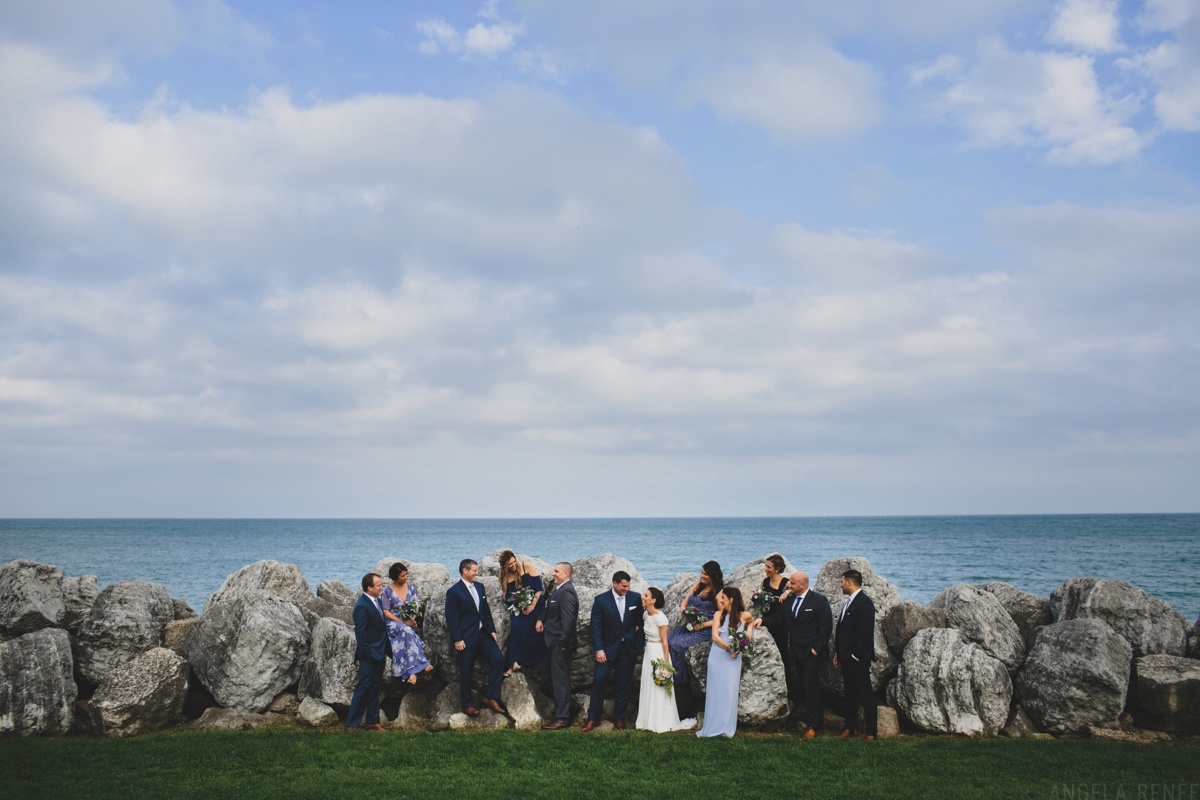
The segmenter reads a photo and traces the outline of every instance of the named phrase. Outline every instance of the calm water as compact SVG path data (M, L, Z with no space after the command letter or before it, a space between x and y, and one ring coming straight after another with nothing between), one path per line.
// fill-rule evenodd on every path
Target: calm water
M396 556L412 561L445 563L452 573L461 557L477 558L503 546L552 562L612 551L629 558L649 582L664 585L679 572L697 572L701 563L713 557L727 570L770 552L782 552L793 564L814 574L827 559L849 555L863 556L908 599L925 603L952 583L1002 580L1043 596L1068 577L1089 576L1129 581L1166 600L1192 622L1200 612L1200 514L911 517L455 520L0 520L0 564L22 557L63 567L69 575L96 574L101 584L133 579L165 583L173 597L185 597L198 611L227 575L255 560L274 559L298 565L314 588L321 580L338 579L351 586L382 557Z

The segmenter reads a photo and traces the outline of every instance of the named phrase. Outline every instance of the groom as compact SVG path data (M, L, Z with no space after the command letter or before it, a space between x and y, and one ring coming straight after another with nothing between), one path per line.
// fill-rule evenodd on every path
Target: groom
M640 595L629 594L630 576L624 571L617 571L612 577L612 590L597 596L593 604L590 623L596 665L587 723L580 729L585 733L595 729L601 717L608 679L615 674L615 698L614 721L617 731L626 729L625 719L634 668L644 644L641 629L643 610Z
M503 677L503 656L499 648L493 620L482 584L476 581L479 569L476 561L464 558L459 567L461 580L451 586L446 595L446 620L449 633L455 649L459 674L460 704L467 716L476 717L480 712L473 700L471 685L473 670L477 656L481 655L488 666L488 685L481 703L499 714L507 714L508 710L500 700Z

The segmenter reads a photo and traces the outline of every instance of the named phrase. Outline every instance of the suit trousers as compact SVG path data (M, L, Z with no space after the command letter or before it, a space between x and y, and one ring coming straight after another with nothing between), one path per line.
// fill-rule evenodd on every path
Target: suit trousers
M496 642L489 633L481 631L478 641L473 645L466 645L462 651L456 651L457 664L459 672L460 702L463 710L475 704L472 691L472 674L477 657L481 656L488 667L488 682L484 697L500 701L503 678L504 658Z
M819 732L824 730L824 721L820 683L820 671L824 659L809 653L802 659L793 653L794 665L794 674L799 675L799 681L802 686L806 720L810 728Z
M563 650L555 643L547 643L548 658L544 663L543 674L548 676L555 703L555 719L569 722L571 717L572 696L571 691L571 663L573 656L573 647Z
M386 661L381 660L363 659L359 661L357 682L347 716L347 727L358 727L360 723L370 725L379 724L380 694L383 673Z
M625 720L636 659L624 646L619 644L606 652L607 660L604 664L597 663L595 667L594 679L588 715L589 721L600 721L602 714L608 679L615 675L615 694L614 722Z
M858 729L858 711L860 704L863 709L864 735L877 736L877 703L871 683L869 661L858 661L848 656L844 659L839 659L844 684L845 710L845 728L855 733Z

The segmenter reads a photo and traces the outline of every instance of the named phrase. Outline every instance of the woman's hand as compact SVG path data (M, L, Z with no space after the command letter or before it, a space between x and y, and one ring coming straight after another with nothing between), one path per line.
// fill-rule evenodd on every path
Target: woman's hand
M417 627L416 620L403 620L403 623L408 626L415 629Z

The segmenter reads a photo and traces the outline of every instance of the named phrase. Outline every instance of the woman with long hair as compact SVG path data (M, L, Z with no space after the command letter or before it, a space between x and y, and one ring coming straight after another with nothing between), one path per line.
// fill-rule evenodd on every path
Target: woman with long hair
M753 616L744 607L740 591L734 587L725 587L717 596L718 609L715 615L711 629L712 644L710 649L707 670L705 714L703 727L696 734L701 737L722 736L732 737L736 733L740 678L742 666L741 653L734 653L730 643L733 637L743 631L752 631Z
M716 596L724 588L723 573L718 562L710 560L701 567L700 579L691 587L679 609L681 614L689 607L695 608L703 618L703 621L693 624L690 629L682 624L672 629L668 636L668 643L672 664L676 670L675 682L676 686L686 686L690 680L685 656L688 647L708 640L711 635L712 618L716 611Z
M529 561L522 563L512 551L506 549L499 554L500 572L500 581L506 604L510 606L511 628L506 659L509 668L505 673L505 677L523 668L538 665L543 655L544 643L543 636L536 631L536 625L544 610L544 589L542 581L533 563Z

